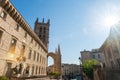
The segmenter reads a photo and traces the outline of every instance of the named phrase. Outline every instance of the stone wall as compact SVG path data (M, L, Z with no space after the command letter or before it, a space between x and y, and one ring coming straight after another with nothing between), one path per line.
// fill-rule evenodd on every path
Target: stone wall
M2 66L0 66L0 75L4 75L7 70L8 67L5 65L8 63L12 63L12 67L10 68L14 68L17 64L22 63L24 64L24 69L27 65L28 66L30 67L29 74L31 76L38 75L36 76L42 75L46 75L47 59L48 50L45 47L41 41L30 28L30 26L24 27L24 25L22 26L16 21L11 16L1 5L0 8L0 14L1 15L3 11L7 14L5 19L3 19L0 15L0 32L1 30L3 33L0 39L0 62ZM16 41L15 52L13 53L9 53L10 45L11 47L11 42L12 38L15 38L17 42ZM22 47L23 44L25 46L25 50L23 55L22 56L23 57L25 58L25 61L21 61L19 62L18 63L17 58L21 56L21 51ZM30 53L30 49L32 51L31 54L31 58L29 58ZM23 20L22 22L25 23L28 25L26 22L23 22L26 21L22 19L24 18L20 19ZM19 28L17 31L16 28L17 24L19 27ZM5 3L10 3L9 1ZM25 38L26 33L27 35ZM13 6L10 4L9 4L9 5ZM15 7L11 8L12 9ZM34 58L35 56L35 60ZM34 66L34 70L33 68Z

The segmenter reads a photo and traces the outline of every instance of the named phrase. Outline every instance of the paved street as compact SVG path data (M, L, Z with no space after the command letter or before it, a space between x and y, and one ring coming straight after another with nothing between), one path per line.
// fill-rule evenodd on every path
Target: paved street
M48 78L44 79L37 78L33 79L25 79L28 80L58 80L56 79L50 79Z

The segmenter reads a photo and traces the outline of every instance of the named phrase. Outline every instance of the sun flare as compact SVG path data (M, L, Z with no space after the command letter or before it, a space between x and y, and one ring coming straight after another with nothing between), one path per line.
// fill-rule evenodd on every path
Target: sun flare
M109 15L110 16L106 16L104 19L104 24L106 27L110 27L118 23L119 20L117 16Z

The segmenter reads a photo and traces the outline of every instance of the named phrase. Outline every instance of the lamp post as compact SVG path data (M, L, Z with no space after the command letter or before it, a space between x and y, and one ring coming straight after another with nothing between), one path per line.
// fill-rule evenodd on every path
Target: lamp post
M80 68L79 69L80 69L80 73L81 73L81 58L79 57L78 59L79 59L79 64L80 66L79 66ZM81 75L81 74L80 75Z
M82 64L81 57L77 58L79 59L80 65L80 74L81 80L83 80L83 75Z

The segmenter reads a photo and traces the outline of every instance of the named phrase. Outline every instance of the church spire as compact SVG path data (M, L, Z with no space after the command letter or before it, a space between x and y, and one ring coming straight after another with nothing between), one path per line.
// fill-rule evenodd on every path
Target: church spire
M35 22L36 23L38 23L38 17Z
M58 43L58 54L61 54L60 45Z
M55 53L58 53L57 48L55 49Z

